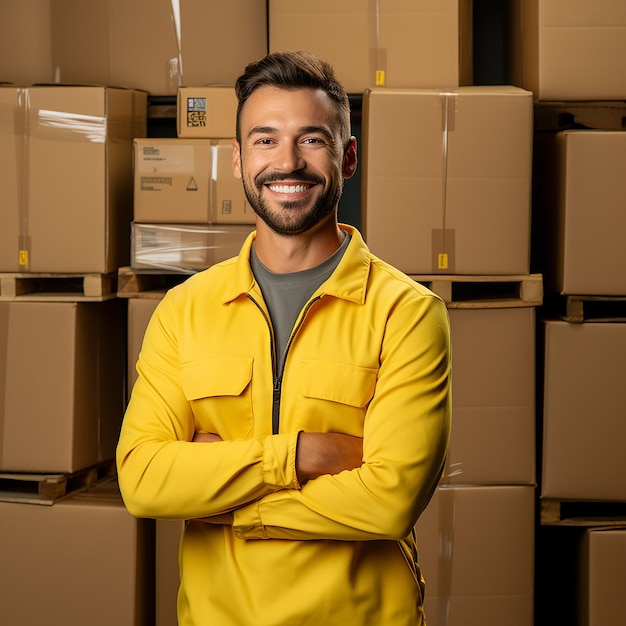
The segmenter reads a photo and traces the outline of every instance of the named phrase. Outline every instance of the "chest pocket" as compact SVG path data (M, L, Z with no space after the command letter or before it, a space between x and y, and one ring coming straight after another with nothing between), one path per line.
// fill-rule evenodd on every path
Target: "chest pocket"
M296 413L298 422L297 426L306 430L318 430L324 432L334 431L359 436L363 435L363 424L367 407L374 394L378 370L344 363L313 360L305 360L300 363L299 384L300 397Z
M253 417L251 393L252 365L254 360L250 357L225 358L205 359L188 363L182 366L181 374L183 391L193 410L197 432L210 432L219 434L223 439L243 439L253 431Z

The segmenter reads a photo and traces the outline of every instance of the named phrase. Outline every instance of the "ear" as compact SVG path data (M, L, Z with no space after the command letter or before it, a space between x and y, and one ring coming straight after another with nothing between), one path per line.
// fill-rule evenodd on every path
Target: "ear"
M355 137L351 136L347 147L344 152L343 161L343 177L347 179L351 178L355 174L357 167L357 143Z
M240 146L237 140L233 138L232 143L233 148L232 161L232 168L235 178L242 179L241 160L241 155Z

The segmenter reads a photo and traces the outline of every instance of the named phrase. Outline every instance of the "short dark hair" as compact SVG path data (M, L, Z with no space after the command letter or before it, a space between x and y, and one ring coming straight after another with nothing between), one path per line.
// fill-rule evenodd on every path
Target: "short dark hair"
M308 52L300 51L272 53L259 60L247 65L244 72L236 81L235 90L238 100L236 124L236 139L241 142L240 118L243 107L254 91L260 87L267 85L287 89L310 88L323 90L337 106L337 115L342 143L347 146L350 136L350 106L348 97L342 84L337 80L333 67L327 62Z

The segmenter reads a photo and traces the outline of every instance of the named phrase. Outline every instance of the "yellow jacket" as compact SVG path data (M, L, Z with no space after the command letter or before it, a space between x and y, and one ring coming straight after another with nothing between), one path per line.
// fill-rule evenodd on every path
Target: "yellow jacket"
M436 295L371 254L356 229L342 225L353 237L338 267L311 299L298 320L288 350L280 395L280 433L271 435L275 371L269 315L248 263L254 232L246 241L239 256L195 275L167 293L149 323L137 365L138 377L125 415L117 451L119 482L127 508L134 516L188 520L181 546L180 626L220 626L414 626L423 624L423 582L418 563L413 527L441 476L449 439L451 402L449 326L446 306ZM315 432L337 431L363 437L363 463L360 468L317 478L300 487L294 470L297 435L300 430ZM225 441L216 443L191 443L195 432L217 432ZM233 525L208 524L198 519L233 511Z

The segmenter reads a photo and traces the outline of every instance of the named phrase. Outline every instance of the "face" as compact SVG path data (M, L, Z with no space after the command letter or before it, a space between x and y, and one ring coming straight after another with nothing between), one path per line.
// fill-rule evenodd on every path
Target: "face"
M241 111L240 123L241 133L241 146L234 140L233 169L235 176L242 179L248 201L258 216L277 234L292 236L307 232L335 213L343 190L344 179L352 176L356 167L356 143L353 137L347 147L342 145L336 108L328 95L321 90L309 89L284 89L264 85L253 92Z

